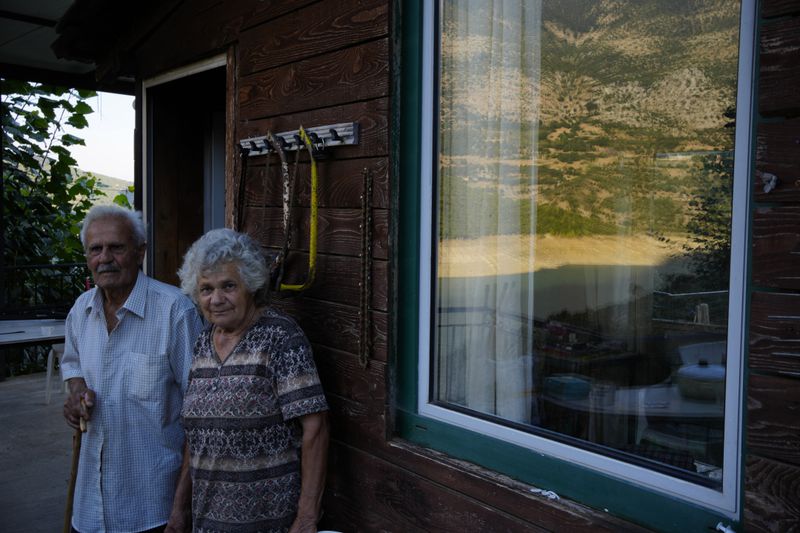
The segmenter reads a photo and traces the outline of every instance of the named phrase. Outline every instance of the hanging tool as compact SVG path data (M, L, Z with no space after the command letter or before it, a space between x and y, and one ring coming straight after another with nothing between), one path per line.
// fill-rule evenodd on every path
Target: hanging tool
M243 231L244 216L245 186L247 173L249 149L242 146L240 149L240 177L238 185L236 204L236 217L234 222L236 230Z
M369 168L365 167L362 172L363 184L363 191L361 199L362 215L361 229L362 233L361 264L360 299L360 308L359 312L360 320L360 346L359 361L363 369L368 366L372 350L371 320L372 280L372 174Z
M310 287L313 283L315 277L316 265L317 243L318 215L318 202L317 198L318 186L318 175L316 161L314 155L314 148L310 139L301 125L298 132L300 142L304 144L309 156L310 163L311 185L310 211L309 250L309 259L306 280L301 284L285 284L280 282L278 286L279 290L301 291ZM284 215L284 234L286 235L288 228L287 215L285 210ZM284 242L284 246L288 254L288 239L285 235ZM286 189L284 189L284 195L286 195ZM282 260L286 261L285 255Z
M276 139L270 130L267 134L267 141L278 155L280 162L280 171L282 180L283 232L283 248L275 258L272 268L278 270L275 285L279 289L282 283L286 260L288 253L291 240L291 233L290 229L292 200L293 194L293 180L290 178L287 159L283 147L283 143Z

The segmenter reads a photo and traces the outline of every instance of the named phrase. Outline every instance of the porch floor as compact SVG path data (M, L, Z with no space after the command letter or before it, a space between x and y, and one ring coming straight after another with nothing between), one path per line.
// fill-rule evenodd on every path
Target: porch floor
M45 383L46 373L42 373L11 377L0 382L0 514L3 533L57 532L62 530L70 470L73 430L67 426L61 413L64 399L63 385L53 386L50 405L45 404Z

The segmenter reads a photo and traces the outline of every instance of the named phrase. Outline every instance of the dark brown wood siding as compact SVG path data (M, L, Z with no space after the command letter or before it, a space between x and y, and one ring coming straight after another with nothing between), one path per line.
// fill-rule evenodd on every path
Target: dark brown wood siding
M756 151L756 171L754 175L754 213L752 237L752 286L750 312L748 371L744 524L747 531L797 531L800 523L800 365L800 203L800 65L800 0L764 0L760 5L758 104ZM771 190L763 185L771 181L777 185Z

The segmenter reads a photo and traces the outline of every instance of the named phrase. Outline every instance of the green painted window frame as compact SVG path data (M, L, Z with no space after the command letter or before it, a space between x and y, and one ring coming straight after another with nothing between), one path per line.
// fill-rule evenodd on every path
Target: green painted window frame
M395 240L397 244L394 264L396 275L396 356L391 361L396 378L395 427L397 435L421 446L431 448L509 476L536 487L552 490L562 497L647 527L665 531L713 529L721 523L740 531L742 526L744 451L740 456L738 501L735 514L731 515L572 463L537 453L517 445L420 415L417 408L418 397L419 305L421 222L421 180L423 120L430 118L423 116L423 68L424 4L420 2L399 2L396 10L397 60L394 83L397 104L393 108L392 122L397 135L392 149L397 179L394 185ZM751 119L750 133L741 145L737 141L737 152L744 145L748 168L752 168L755 138L752 125L755 117L755 92L751 85L756 80L755 61L752 57L743 62L752 66L748 107ZM750 56L756 52L755 0L744 0L743 6L752 2L751 11L743 10L743 17L749 19L741 26L753 40ZM733 224L745 224L738 229L751 236L749 227L751 217ZM748 257L746 274L749 280L750 262ZM742 411L746 399L742 393ZM740 67L740 76L747 73ZM748 205L746 212L751 213L752 207Z

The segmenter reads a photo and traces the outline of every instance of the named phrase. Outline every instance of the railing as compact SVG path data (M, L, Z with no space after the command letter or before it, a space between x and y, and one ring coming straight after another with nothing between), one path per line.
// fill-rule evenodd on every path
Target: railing
M712 291L674 294L655 290L653 294L653 315L656 320L714 326L727 326L728 312L728 291Z
M0 281L0 318L65 317L74 301L85 289L89 273L85 263L65 263L61 264L29 265L10 267L5 267L0 270L2 277Z

